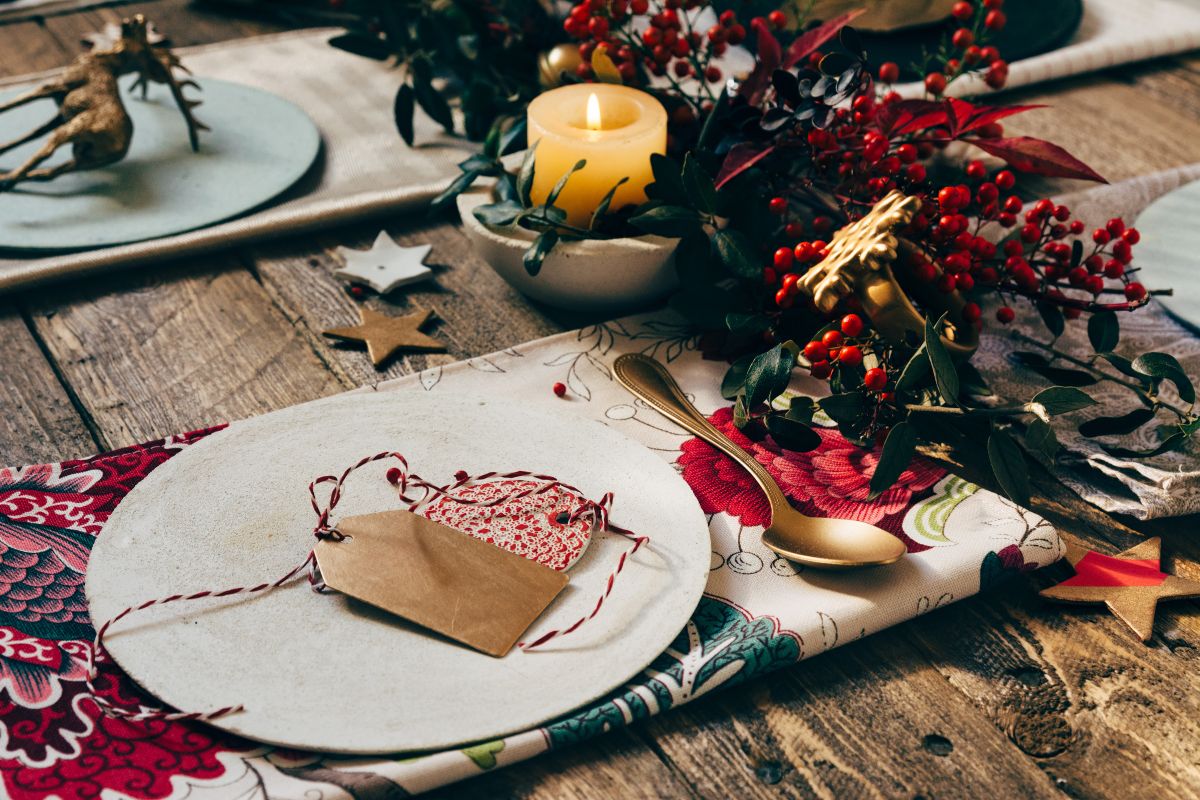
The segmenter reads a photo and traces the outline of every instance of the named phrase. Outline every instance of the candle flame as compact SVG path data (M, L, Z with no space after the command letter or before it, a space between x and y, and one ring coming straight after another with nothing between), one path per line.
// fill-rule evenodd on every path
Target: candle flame
M586 110L586 120L588 130L597 131L602 129L600 106L597 95L593 92L589 97Z

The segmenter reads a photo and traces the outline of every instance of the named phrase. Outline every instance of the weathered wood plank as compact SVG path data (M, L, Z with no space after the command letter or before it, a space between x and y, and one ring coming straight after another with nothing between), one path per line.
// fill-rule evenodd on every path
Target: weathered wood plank
M644 726L664 755L677 765L703 797L1048 797L1061 796L1049 779L931 665L929 660L906 641L908 627L945 628L946 622L940 611L913 624L872 636L755 682L684 706Z
M246 269L210 257L36 291L26 296L34 326L108 446L115 447L222 421L246 417L351 388L338 380L306 340L276 308Z
M65 52L54 37L48 34L43 26L35 22L28 21L0 26L0 38L3 42L0 52L0 77L19 75L29 72L54 68L63 62Z
M0 340L3 344L4 366L0 371L0 467L57 461L63 458L88 455L101 449L87 428L59 379L21 316L9 301L0 304Z
M49 17L45 21L46 28L69 52L79 51L82 36L101 29L107 24L141 13L156 24L159 30L170 39L174 46L180 47L259 35L285 29L281 24L264 18L245 18L218 14L211 10L192 4L187 0L152 0L148 1L88 9L73 14Z

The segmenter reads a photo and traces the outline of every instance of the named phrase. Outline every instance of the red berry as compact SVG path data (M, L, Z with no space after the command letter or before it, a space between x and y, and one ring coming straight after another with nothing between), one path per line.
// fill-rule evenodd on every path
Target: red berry
M776 250L774 254L774 266L785 271L793 265L794 259L792 249L785 247L781 247Z
M769 13L767 18L771 26L777 29L781 29L785 27L787 20L786 16L781 10L774 10Z
M1074 307L1067 307L1062 310L1063 316L1068 320L1074 320L1080 318L1082 313L1081 309Z
M567 391L567 386L561 382L557 382L553 384L552 390L554 394L559 397L564 397Z
M1070 232L1074 235L1078 236L1084 232L1085 226L1081 220L1073 220L1070 225Z
M820 361L824 361L828 359L828 349L822 342L813 340L807 343L803 350L803 355L809 362L814 364Z
M1020 198L1014 195L1011 195L1004 200L1004 210L1013 214L1019 213L1023 207L1023 203Z
M994 31L998 31L1003 29L1006 23L1006 16L1002 11L996 10L990 10L984 19L984 26L990 30Z
M1111 237L1107 230L1102 228L1098 228L1093 231L1092 239L1095 243L1101 245L1107 244L1111 239Z
M1124 221L1120 218L1111 218L1106 224L1105 228L1110 235L1114 237L1122 235L1125 229Z
M982 49L976 45L969 45L964 51L963 56L963 60L966 64L971 65L978 64L982 57Z
M924 86L929 93L935 95L940 95L945 91L947 84L947 79L945 75L941 73L929 73L924 80Z
M781 215L787 211L788 204L786 198L780 197L774 197L769 200L768 207L769 211L774 214Z
M994 181L998 187L1004 190L1009 190L1016 184L1015 176L1010 170L1002 170L996 174Z
M996 310L996 317L999 322L1003 324L1010 324L1015 318L1015 312L1011 307L1003 306Z
M1022 240L1029 243L1035 242L1039 239L1041 234L1040 227L1032 223L1028 223L1022 228L1021 235Z
M648 0L631 0L630 9L635 15L643 15L648 12L649 6Z
M829 361L817 361L819 362L814 362L810 368L810 372L813 377L819 379L827 379L831 374L832 370Z
M1093 254L1084 260L1083 264L1087 269L1090 274L1098 274L1102 271L1104 263L1102 257L1098 254Z
M1140 232L1135 228L1127 228L1122 232L1121 237L1130 245L1135 245L1139 243L1140 239Z
M969 273L962 273L957 275L955 281L957 290L964 292L970 291L974 286L974 280Z
M965 171L968 177L974 180L981 180L986 176L987 172L986 168L982 161L974 160L967 164Z
M710 83L715 83L721 80L722 74L720 69L715 66L708 66L705 71L705 79Z
M798 238L804 234L804 226L800 223L793 222L787 224L785 227L785 235L790 238L794 239Z
M1125 286L1124 293L1127 300L1134 301L1140 300L1146 296L1146 289L1141 283L1135 282L1131 282Z
M687 77L691 72L691 66L688 62L681 60L674 62L673 69L677 77Z
M861 318L856 314L848 314L841 319L840 324L841 331L847 336L852 337L856 337L861 334L864 326Z
M1083 287L1089 277L1087 270L1082 267L1074 267L1068 274L1068 279L1071 285L1077 287Z
M999 89L1004 87L1007 82L1008 76L1008 66L1006 62L1002 60L997 60L990 63L984 77L985 82L991 89Z
M735 24L727 31L727 41L731 44L737 45L744 41L746 37L746 30L744 26L740 24ZM721 49L722 53L724 49L722 45ZM718 51L717 55L722 54Z
M981 310L978 304L973 302L969 302L964 305L961 313L964 320L969 323L976 323L981 317Z
M887 384L887 375L884 369L878 367L874 367L866 371L863 381L866 388L872 391L881 391Z
M965 21L971 18L975 12L972 3L961 0L952 6L951 13L954 18L960 21Z
M906 170L906 174L910 181L919 183L924 181L927 176L926 168L921 164L910 164Z
M1088 291L1095 295L1099 294L1104 289L1104 278L1099 275L1092 275L1087 278L1085 286Z
M1111 245L1114 258L1124 264L1128 264L1132 259L1132 250L1130 245L1125 239L1119 239Z
M782 308L790 308L794 302L794 294L790 293L786 288L781 288L776 292L775 297L776 304Z
M951 40L953 45L960 49L965 49L974 43L974 36L970 30L966 28L960 28L954 32Z
M837 330L830 330L822 335L821 341L828 348L840 346L843 340L843 336L841 332Z
M609 32L609 23L607 19L603 17L595 16L590 19L588 23L588 31L594 38L601 39L606 37Z
M884 83L895 83L899 78L900 72L898 64L894 62L884 62L879 69L879 80Z
M854 345L848 345L841 348L838 357L839 364L846 367L855 367L861 365L863 359L863 355L861 349Z

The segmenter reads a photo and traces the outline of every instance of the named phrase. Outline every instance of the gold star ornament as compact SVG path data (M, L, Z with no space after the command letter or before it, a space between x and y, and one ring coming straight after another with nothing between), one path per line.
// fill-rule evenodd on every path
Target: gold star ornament
M1041 596L1062 602L1082 604L1103 604L1144 642L1151 640L1155 611L1160 600L1195 598L1200 597L1200 583L1164 573L1160 568L1161 538L1154 537L1114 556L1109 556L1068 543L1066 557L1077 573L1063 582L1040 592Z
M420 352L445 352L445 347L441 342L421 332L420 328L431 318L432 312L423 309L400 317L392 317L360 306L361 323L355 326L336 328L323 331L324 336L343 342L358 342L365 343L373 365L377 367L401 350Z

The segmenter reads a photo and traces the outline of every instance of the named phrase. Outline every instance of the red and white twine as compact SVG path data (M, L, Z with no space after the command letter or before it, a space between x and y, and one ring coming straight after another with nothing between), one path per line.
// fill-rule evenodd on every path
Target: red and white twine
M526 471L488 472L473 476L459 470L453 482L443 485L432 483L411 472L403 455L397 452L386 451L361 459L338 475L322 475L309 484L310 503L318 519L312 533L317 540L341 541L344 537L331 522L331 515L342 498L345 482L353 472L369 464L393 458L399 465L388 469L387 478L397 489L398 497L411 512L436 499L445 498L457 503L485 508L497 506L522 498L562 489L578 497L584 497L580 490L551 476ZM279 588L306 571L313 591L325 591L315 551L310 550L304 561L274 581L222 590L205 590L187 594L174 594L127 607L98 627L88 656L86 686L92 698L107 716L137 721L210 721L244 710L241 704L223 707L203 712L174 712L142 706L135 710L115 705L96 691L97 663L106 657L102 640L112 626L133 613L153 607L177 602L263 593ZM625 537L632 542L632 547L620 556L592 610L566 627L550 630L531 641L517 643L518 648L528 651L573 632L598 615L627 562L649 539L612 523L609 516L614 494L607 492L598 502L585 498L568 516L567 525L588 517L592 522L592 532L606 530ZM501 496L478 500L454 494L458 490L471 484L492 480L524 479L535 484ZM332 483L328 504L322 506L317 497L317 487Z

